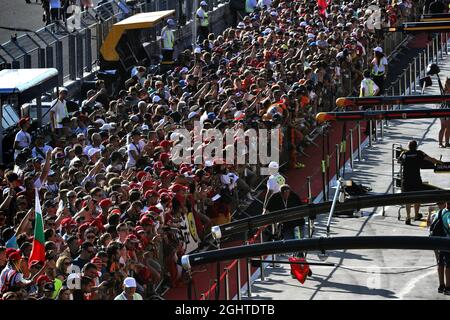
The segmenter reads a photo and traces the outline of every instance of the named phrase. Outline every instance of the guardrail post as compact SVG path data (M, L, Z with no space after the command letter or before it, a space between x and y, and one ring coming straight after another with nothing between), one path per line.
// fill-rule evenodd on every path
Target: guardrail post
M38 68L45 68L46 59L45 48L39 48L38 51Z
M230 296L229 283L229 270L228 268L224 268L225 274L225 280L224 278L225 284L225 300L230 300Z
M77 68L76 73L77 77L81 79L79 80L82 81L84 72L84 61L83 42L83 35L79 32L76 36L76 64Z
M419 80L422 76L422 53L423 55L422 51L420 54L419 52L419 57L418 61L419 63Z
M53 47L51 46L49 46L45 48L46 58L46 67L49 68L53 68L54 64L53 57Z
M443 59L443 49L444 51L442 37L443 37L442 33L439 33L438 36L439 46L440 48L439 52L440 50L440 57L442 61Z
M368 121L369 129L369 146L367 147L371 148L373 143L372 141L373 137L372 129L373 131L372 125L373 127L372 122L372 120L370 120Z
M247 278L247 295L249 298L252 297L251 280L251 269L250 258L247 257L246 260ZM249 245L249 243L250 242L246 241L246 245Z
M75 80L76 78L76 71L77 67L76 62L76 37L73 33L68 36L68 43L69 57L68 55L69 61L69 79L71 80Z
M237 300L241 300L242 299L241 286L241 270L240 259L238 259L237 262L237 269L236 267L237 272L236 276L237 288Z
M271 227L272 237L272 241L275 241L275 239L273 239L274 234L275 236L275 231L276 229L275 224L272 224ZM272 268L275 268L276 266L275 262L276 260L276 255L274 254L272 254Z
M85 43L86 51L85 49L86 55L86 62L85 71L87 72L91 72L92 70L92 40L91 42L92 33L91 29L89 27L85 29Z
M264 263L261 262L260 269L260 280L263 281L265 280L264 273ZM263 234L264 233L260 232L260 242L262 245L263 241ZM262 256L260 257L261 261L264 260L264 257Z
M384 137L384 129L383 120L380 120L380 138L383 139ZM384 106L380 106L380 110L384 110Z
M31 55L29 54L25 54L24 57L24 69L30 69L32 67L31 64Z
M407 80L406 71L408 70L405 70L403 74L404 88L404 92L406 95L407 89Z
M426 71L426 66L427 66L430 60L430 45L431 44L427 43L426 52L426 60L425 69Z
M374 122L375 128L374 141L377 141L378 139L378 127L379 121L377 120L372 121ZM376 111L378 110L378 106L375 106L374 109Z
M336 178L339 179L340 175L340 144L336 144Z
M409 63L409 80L408 78L409 86L409 95L412 95L412 90L411 86L412 78L412 63ZM406 75L405 76L406 78Z
M354 166L354 161L353 154L354 150L353 137L353 130L352 128L349 130L350 134L350 165L353 172Z
M56 57L56 68L58 71L58 81L59 85L63 85L64 81L63 82L64 74L64 70L63 57L63 46L62 41L58 40L55 45L56 51L55 55Z
M357 133L358 151L358 157L357 161L359 162L362 161L361 148L361 126L360 121L357 121Z
M445 39L444 43L445 47L446 55L448 55L448 34L446 31L445 35Z
M433 37L432 40L432 57L431 62L434 62L435 60L435 37Z
M413 87L414 93L416 93L416 89L417 77L417 57L414 57L414 66L413 83Z

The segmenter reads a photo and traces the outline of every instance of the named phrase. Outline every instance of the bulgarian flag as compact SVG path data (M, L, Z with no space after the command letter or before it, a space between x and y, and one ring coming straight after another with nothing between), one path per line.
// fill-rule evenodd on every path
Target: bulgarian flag
M29 260L29 264L35 260L39 261L43 263L45 262L45 248L44 246L45 242L44 231L44 227L41 207L39 197L39 193L38 189L35 189L35 218L34 237L32 245L32 251Z

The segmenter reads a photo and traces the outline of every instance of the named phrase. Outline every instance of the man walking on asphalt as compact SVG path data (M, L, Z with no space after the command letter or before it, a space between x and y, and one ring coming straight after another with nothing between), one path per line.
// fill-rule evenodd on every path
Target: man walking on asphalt
M440 163L440 161L427 155L423 152L417 149L417 141L413 140L408 143L408 151L403 152L399 157L398 161L402 166L402 174L401 178L402 188L402 192L407 192L422 191L427 189L427 186L423 185L420 173L420 168L425 160L434 164ZM411 209L411 204L406 204L406 209L407 217L404 224L410 225L411 223L410 213ZM415 220L420 220L423 215L419 213L420 207L419 203L414 204L415 212Z

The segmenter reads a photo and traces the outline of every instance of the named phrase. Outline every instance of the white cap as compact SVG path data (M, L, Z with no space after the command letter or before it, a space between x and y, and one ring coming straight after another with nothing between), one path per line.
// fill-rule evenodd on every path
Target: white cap
M113 126L111 124L107 123L106 123L104 124L100 127L101 132L102 131L108 131L113 129Z
M105 122L103 119L97 119L94 121L97 125L98 124L102 126L106 123Z
M245 28L245 24L243 22L239 22L237 26L238 29L244 29Z
M135 288L137 287L136 282L136 280L132 277L127 277L126 279L125 277L123 284L125 288Z
M278 16L278 13L275 11L273 11L269 13L271 14L269 15L274 16Z
M89 148L88 155L90 157L91 157L95 155L96 153L101 152L101 149L97 148L91 148L90 150Z
M167 22L168 25L175 25L176 24L174 20L172 19L168 19Z
M196 112L190 112L188 115L188 119L190 119L196 116L198 116L198 113Z
M142 131L149 130L149 126L144 124L145 125L142 125L141 129Z
M67 94L68 90L66 87L60 87L59 90L61 92L65 91Z
M180 135L178 132L172 132L170 136L170 140L173 141L178 141L178 139Z
M188 73L189 71L190 70L186 67L183 67L180 71L180 73Z
M380 47L376 47L376 49L375 47L373 51L376 52L383 53L383 49Z
M194 50L194 52L195 54L200 53L201 53L201 48L200 47L196 47Z
M200 4L202 6L207 6L207 5L206 1L201 1Z
M158 103L161 99L158 95L154 95L152 100L154 104L155 103Z
M270 168L277 169L279 168L279 164L277 162L273 161L270 162L268 167Z

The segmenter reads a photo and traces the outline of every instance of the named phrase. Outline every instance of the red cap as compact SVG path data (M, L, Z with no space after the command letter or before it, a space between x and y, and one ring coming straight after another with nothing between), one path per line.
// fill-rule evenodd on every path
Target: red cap
M17 251L16 249L12 248L7 248L5 251L5 255L8 259L9 257L12 253L13 253Z
M161 209L156 206L150 206L148 209L149 212L154 212L158 213L162 212Z
M163 163L161 161L157 161L156 163L155 161L154 168L163 168Z
M42 283L48 283L53 281L46 275L41 275L37 278L36 282L38 285Z
M142 189L145 190L146 190L154 186L155 184L156 183L152 180L147 180L143 182L142 185Z
M113 209L110 213L110 215L121 215L121 213L120 209L116 208L117 209Z
M149 190L145 192L144 197L144 198L148 198L152 196L160 197L159 196L159 195L157 191L153 190Z
M170 190L175 193L184 190L182 191L187 191L188 189L188 188L180 184L175 184L170 187Z
M8 256L8 260L11 261L17 261L21 260L22 256L20 252L20 250L15 250L15 251L10 253Z
M181 174L190 173L191 173L191 170L189 168L185 167L181 169L180 172Z
M136 175L137 178L140 182L144 176L145 177L147 173L144 171L139 171Z
M138 183L133 182L129 184L129 188L130 190L133 189L140 189L140 184Z
M63 227L67 227L73 225L77 225L76 221L69 217L68 218L64 218L61 222L61 226Z
M132 234L129 234L125 239L125 241L139 242L139 240L136 235Z
M111 206L112 205L112 201L108 198L104 199L99 202L99 206L102 208L107 208Z
M170 176L172 175L170 171L166 170L164 170L160 172L160 176L161 178L165 178Z
M85 231L90 227L90 223L88 222L84 222L84 223L80 225L78 229L80 233L80 234L84 234Z
M160 144L161 147L166 148L170 147L172 143L171 142L167 140L163 140Z
M142 226L137 226L136 225L135 230L136 233L145 232Z
M98 217L97 219L93 220L90 224L90 226L94 226L97 227L98 230L102 232L106 230L105 229L102 222Z
M24 125L25 123L29 122L30 118L28 117L24 118L21 118L18 123L20 127Z
M146 216L145 216L143 217L142 217L140 221L140 225L153 225L154 223L154 222L150 217Z
M164 153L166 152L160 154L160 160L162 161L169 160L170 156L170 154L168 153Z
M159 195L162 195L164 193L169 193L169 190L165 188L162 188L158 190Z
M96 264L100 264L102 263L102 259L99 257L96 257L92 258L90 262Z

